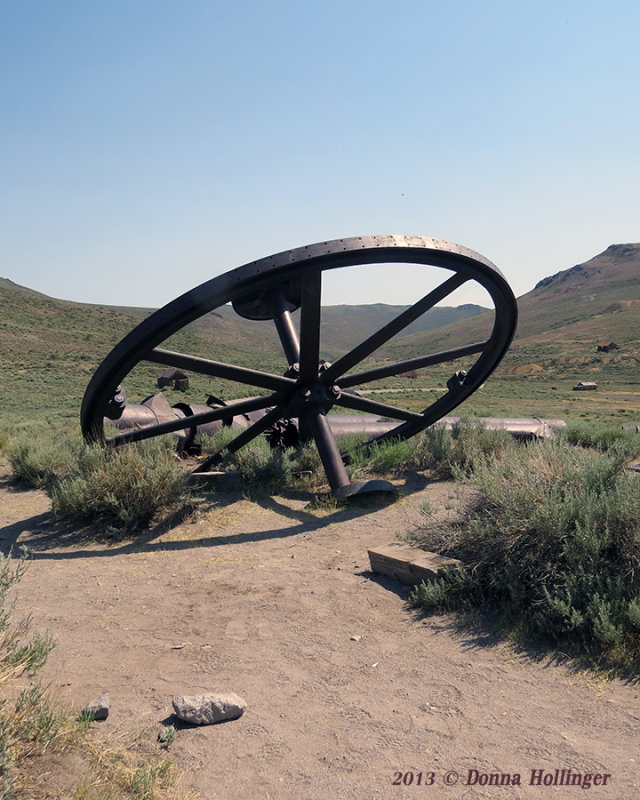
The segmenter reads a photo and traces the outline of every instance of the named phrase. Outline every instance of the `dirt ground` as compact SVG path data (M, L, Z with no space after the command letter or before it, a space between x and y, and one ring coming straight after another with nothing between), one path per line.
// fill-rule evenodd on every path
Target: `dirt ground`
M32 613L35 628L50 631L58 643L41 675L58 698L79 710L103 690L111 692L111 714L99 731L128 731L157 726L171 716L171 696L218 691L239 693L249 708L239 720L208 727L181 727L169 752L183 775L179 786L209 800L289 800L413 798L502 798L506 800L584 797L585 787L550 785L577 773L599 775L586 796L615 800L636 800L640 795L640 692L638 686L588 677L548 661L537 662L496 641L490 631L458 631L446 617L424 619L406 607L407 587L370 574L366 548L388 543L423 520L418 507L427 498L438 510L450 505L451 487L414 477L405 498L394 504L334 511L323 516L306 508L306 498L242 499L209 507L170 531L157 529L136 543L106 547L53 526L47 498L39 492L15 490L6 479L0 484L0 535L3 547L29 546L33 560L20 585L19 611ZM512 784L490 785L491 772Z

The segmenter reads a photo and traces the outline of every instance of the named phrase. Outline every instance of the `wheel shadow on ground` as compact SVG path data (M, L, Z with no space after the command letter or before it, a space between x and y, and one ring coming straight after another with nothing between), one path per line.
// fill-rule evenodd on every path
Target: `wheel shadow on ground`
M108 557L136 553L172 552L200 548L211 548L299 536L380 511L395 503L400 496L415 492L427 485L427 477L413 475L406 476L404 484L396 486L395 493L376 493L352 499L348 502L327 501L328 513L320 506L321 517L313 510L315 494L295 492L275 496L257 493L248 498L239 492L215 494L199 508L199 515L206 515L208 511L232 510L235 502L247 499L258 507L275 514L284 520L282 525L259 531L251 530L226 534L221 526L217 526L204 536L177 539L167 538L180 525L189 525L189 518L182 513L157 525L135 537L114 541L105 529L95 525L81 527L56 521L52 512L45 512L0 528L0 550L4 555L19 558L26 551L31 560L61 560ZM304 507L296 508L289 504L291 500L306 501Z

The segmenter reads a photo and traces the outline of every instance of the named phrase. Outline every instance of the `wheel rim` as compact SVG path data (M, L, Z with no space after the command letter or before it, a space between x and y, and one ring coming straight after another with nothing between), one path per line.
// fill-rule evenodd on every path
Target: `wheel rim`
M517 306L513 293L499 270L482 256L458 245L426 237L389 235L341 239L298 248L255 261L210 280L177 298L144 320L120 342L104 360L89 383L82 403L81 424L85 439L117 445L185 429L216 419L228 419L231 414L268 411L196 470L203 471L252 440L280 419L299 418L301 429L316 442L333 493L341 496L388 487L372 482L359 486L350 483L326 415L334 407L387 416L399 422L393 430L373 438L369 443L413 436L454 409L482 384L499 363L513 338L517 320ZM320 337L322 278L324 271L380 263L407 263L444 268L452 273L445 281L328 367L321 364ZM125 377L144 360L254 387L270 393L189 417L112 437L105 436L104 419L109 403ZM486 339L449 350L354 372L356 367L409 325L468 281L477 283L487 291L494 305L493 329ZM230 302L239 315L251 319L272 319L275 325L289 370L283 376L158 348L160 344L194 320ZM419 413L360 397L352 390L380 378L463 358L477 354L477 359L463 379L450 381L445 393ZM294 325L290 312L300 307L299 332Z

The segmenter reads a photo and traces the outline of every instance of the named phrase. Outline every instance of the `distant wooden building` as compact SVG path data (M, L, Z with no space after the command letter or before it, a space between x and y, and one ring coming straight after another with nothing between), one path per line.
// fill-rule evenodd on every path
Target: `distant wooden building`
M572 387L574 391L591 391L596 390L598 386L596 382L581 382L576 385Z
M157 384L159 388L171 387L180 390L185 391L189 386L189 380L187 375L183 372L174 368L169 368L157 380Z
M607 343L599 344L597 348L597 352L602 352L607 353L613 350L619 349L619 346L614 341Z

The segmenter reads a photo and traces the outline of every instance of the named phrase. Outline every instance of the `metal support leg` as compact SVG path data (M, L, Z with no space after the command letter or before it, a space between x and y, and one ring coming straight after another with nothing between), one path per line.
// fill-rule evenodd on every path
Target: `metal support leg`
M345 498L361 494L375 492L388 492L393 490L393 486L387 481L381 480L373 480L351 483L347 473L324 410L316 406L311 406L304 416L304 421L309 427L312 433L334 497L339 498Z
M269 301L271 305L274 321L287 361L290 366L299 362L300 358L300 344L297 332L287 306L287 301L281 289L276 289L269 293Z

